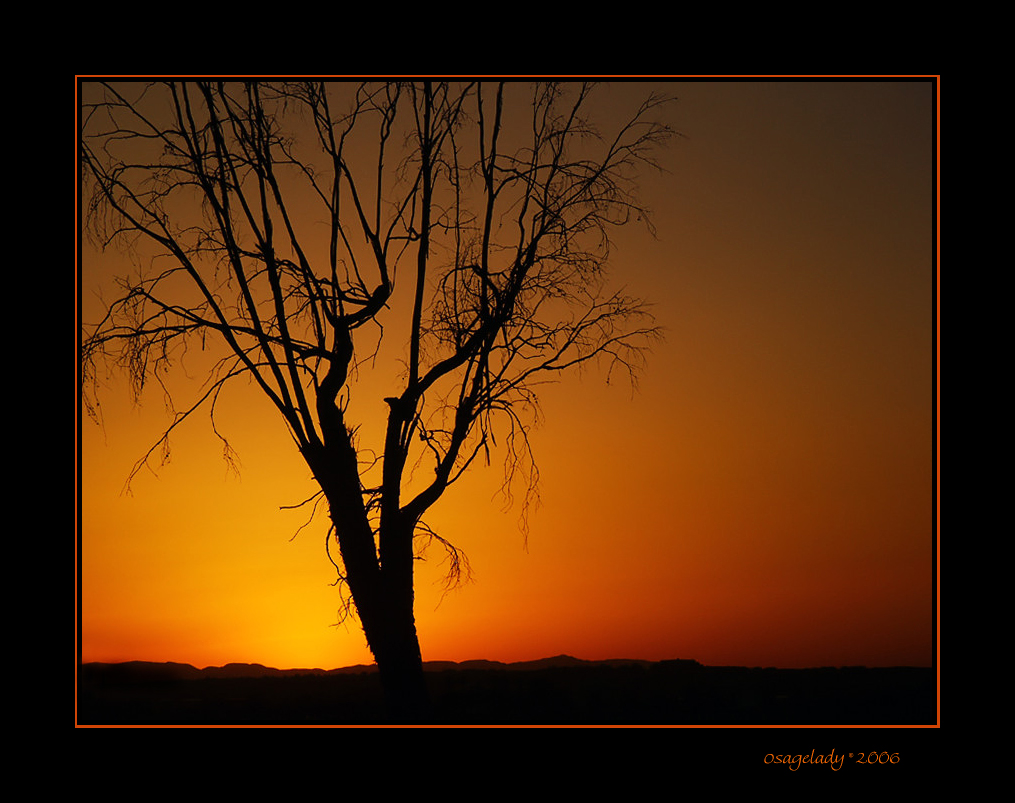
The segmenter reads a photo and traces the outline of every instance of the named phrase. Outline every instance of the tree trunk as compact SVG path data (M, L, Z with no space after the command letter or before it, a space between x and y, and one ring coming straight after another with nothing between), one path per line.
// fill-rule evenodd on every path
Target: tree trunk
M396 616L388 617L380 629L385 632L367 632L367 639L376 660L385 697L388 719L394 722L421 722L429 720L432 716L417 634L410 609L407 623L404 611L391 612Z
M367 643L375 658L383 688L388 718L393 721L414 722L425 720L430 716L429 698L424 677L421 653L413 614L413 596L410 576L408 588L392 589L391 570L363 572L362 567L353 567L346 561L346 577Z
M368 642L377 663L385 693L389 717L401 721L421 721L430 716L429 701L423 670L421 653L414 618L414 587L412 547L412 528L397 514L386 526L382 524L379 540L381 565L378 595L370 595L374 606L363 623Z
M357 455L340 409L332 403L335 391L333 386L317 398L325 443L305 446L304 455L328 501L349 588L368 643L378 667L390 719L394 721L420 721L428 718L430 710L414 616L413 563L412 548L413 524L398 513L398 492L392 492L386 502L393 505L395 511L386 515L378 545L363 499ZM340 387L344 372L332 384ZM390 484L397 489L397 478Z
M355 539L340 535L346 578L368 645L375 658L384 692L388 718L393 721L416 722L428 719L431 712L423 670L421 653L414 617L414 599L411 560L408 569L389 562L383 569L377 561L375 552L368 559L355 559L357 552L348 542ZM334 508L332 515L337 527L342 526L347 533L357 528L350 527L350 522L336 519ZM369 532L372 545L372 532L365 526L364 538ZM359 558L366 550L359 548Z

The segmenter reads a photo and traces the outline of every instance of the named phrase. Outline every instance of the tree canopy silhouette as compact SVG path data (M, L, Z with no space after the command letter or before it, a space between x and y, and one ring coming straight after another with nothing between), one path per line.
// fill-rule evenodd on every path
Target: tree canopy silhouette
M172 430L205 404L213 411L222 386L240 377L253 381L274 405L316 480L330 513L329 553L337 565L397 716L412 716L424 711L426 696L413 610L413 562L420 539L441 538L424 523L424 515L475 461L500 452L508 486L519 478L530 492L536 479L528 438L540 383L597 360L609 371L635 372L658 330L644 302L611 289L605 273L613 228L649 217L636 196L638 169L651 165L672 130L655 117L667 99L651 95L613 130L600 132L589 117L593 87L583 83L382 82L94 82L82 84L80 148L84 221L102 248L116 243L146 255L135 274L121 277L103 319L83 332L81 367L85 410L98 416L97 393L104 366L123 370L138 394L196 344L218 343L223 349L195 400L176 411L163 439L137 464L137 471L165 445ZM368 370L382 337L403 339L406 351L399 384L375 404L387 418L382 443L372 450L358 441L357 422L346 419L358 372ZM443 542L460 570L457 546Z

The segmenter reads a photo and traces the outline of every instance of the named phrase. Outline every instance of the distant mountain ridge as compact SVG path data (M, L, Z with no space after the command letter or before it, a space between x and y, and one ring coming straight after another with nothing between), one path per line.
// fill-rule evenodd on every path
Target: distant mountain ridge
M230 663L217 667L211 666L201 669L187 663L129 661L120 663L98 662L87 662L81 665L82 669L91 673L101 673L122 676L135 676L150 679L180 680L206 678L247 678L370 673L378 671L376 665L356 665L333 669L309 668L279 669L258 664ZM585 666L649 666L656 663L670 663L701 666L697 661L686 659L658 662L636 659L614 659L591 661L563 654L543 659L508 663L482 659L467 660L462 662L446 661L424 661L424 671L501 670L528 671L555 668Z
M540 660L509 663L487 660L426 662L427 682L434 704L435 723L623 723L858 724L935 724L937 711L935 675L931 668L822 667L809 669L705 666L694 660L622 660L590 661L562 655ZM185 663L122 662L81 664L76 676L77 721L83 725L178 724L357 724L386 722L382 690L375 665L362 665L333 669L277 669L257 664L234 663L201 669Z

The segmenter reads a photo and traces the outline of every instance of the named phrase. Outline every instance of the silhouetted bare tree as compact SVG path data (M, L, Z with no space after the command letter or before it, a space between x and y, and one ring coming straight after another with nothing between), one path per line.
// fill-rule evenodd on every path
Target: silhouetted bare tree
M612 132L600 135L587 116L592 86L574 83L235 82L200 81L189 83L84 83L81 108L82 197L88 230L104 246L125 240L158 256L134 277L124 277L104 319L84 332L81 354L85 407L93 413L100 364L123 368L136 392L179 358L194 339L226 346L195 403L176 414L165 435L204 403L213 407L223 385L236 377L250 377L277 408L329 506L336 561L397 717L417 716L426 706L426 693L413 609L414 541L439 537L422 522L425 513L477 458L488 458L495 439L505 454L508 480L535 481L527 435L539 383L592 360L605 360L608 370L634 371L657 328L642 301L606 290L605 271L612 228L646 216L634 193L637 174L672 132L654 116L666 99L651 96ZM376 351L382 326L407 342L407 360L398 392L384 399L387 424L378 459L371 462L346 416L356 368ZM407 467L420 462L431 469L423 482L407 483ZM445 544L460 569L456 547Z

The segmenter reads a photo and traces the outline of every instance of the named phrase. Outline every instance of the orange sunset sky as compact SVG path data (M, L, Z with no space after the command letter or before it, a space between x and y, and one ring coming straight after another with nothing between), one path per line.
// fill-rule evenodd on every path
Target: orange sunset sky
M931 80L688 80L611 83L598 101L604 112L660 88L679 97L666 119L681 133L660 157L668 173L644 175L642 195L654 213L656 239L637 228L618 232L612 264L614 282L651 301L666 338L654 348L636 391L593 370L544 390L544 424L531 434L540 476L540 502L523 534L518 505L505 511L500 497L501 463L478 467L433 510L427 522L467 553L474 580L445 594L440 550L418 565L416 616L424 660L529 660L564 653L583 658L695 659L705 664L750 666L931 665L933 645L934 467L935 85ZM83 417L79 423L79 636L82 661L178 661L201 667L244 661L282 668L342 666L373 662L356 620L335 627L341 602L324 548L324 517L293 537L308 515L287 509L315 492L309 472L274 409L251 387L237 383L221 399L218 420L240 460L240 474L230 472L205 413L188 422L173 440L172 460L157 473L144 472L122 493L130 470L168 424L159 394L152 390L138 408L115 380L103 397L104 428ZM81 239L80 302L83 322L95 322L111 276L129 264L120 253L100 255ZM363 436L378 434L387 390L382 374L363 377Z

